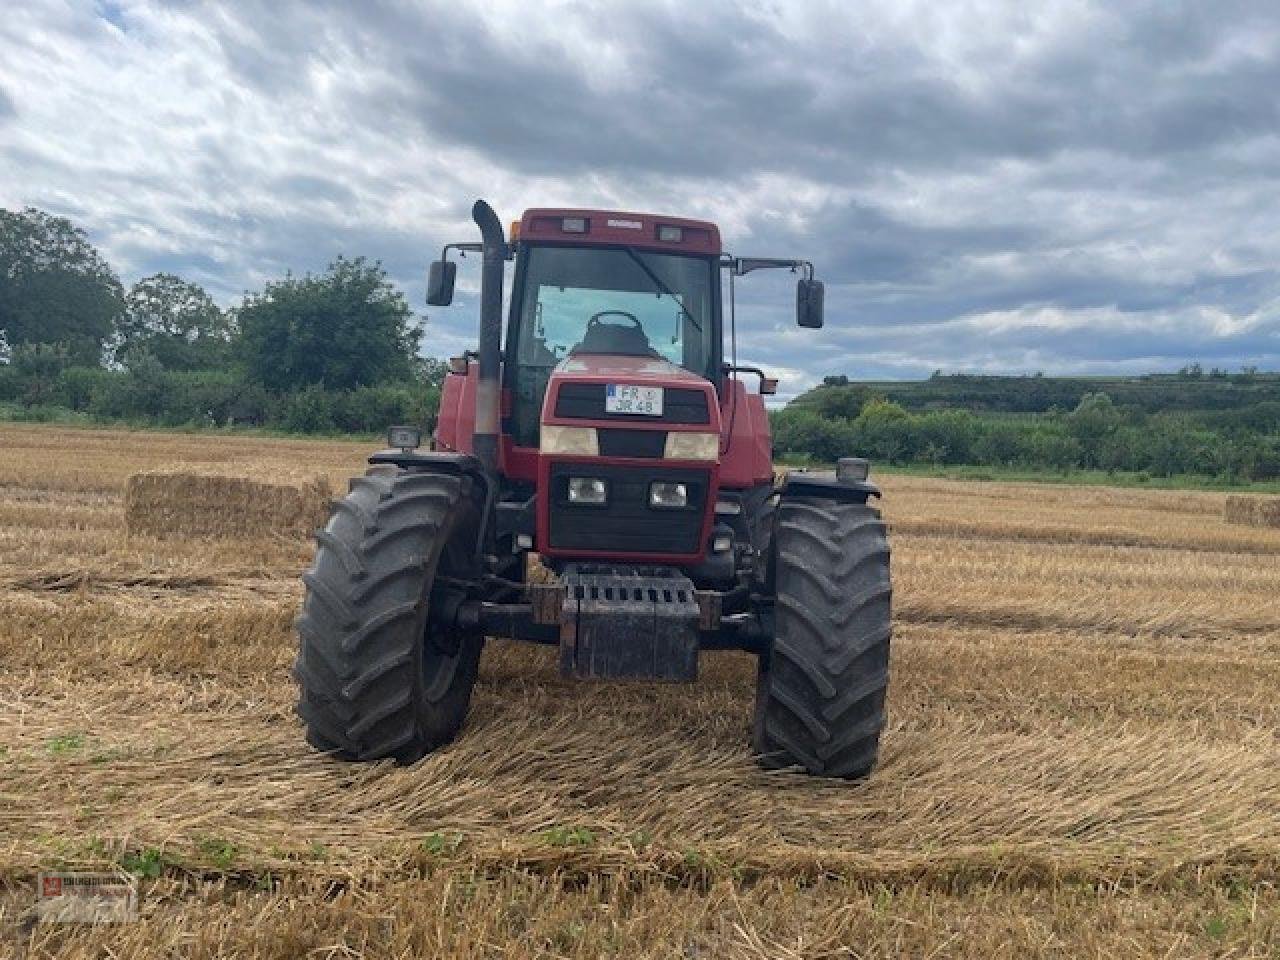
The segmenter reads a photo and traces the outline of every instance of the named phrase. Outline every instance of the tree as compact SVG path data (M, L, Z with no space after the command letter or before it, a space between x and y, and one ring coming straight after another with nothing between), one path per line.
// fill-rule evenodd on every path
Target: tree
M121 358L129 352L141 350L151 355L166 369L181 371L218 368L225 365L230 358L230 320L201 286L167 273L159 273L138 281L130 290L125 301L125 311L117 326L118 343L115 354Z
M63 344L34 343L20 343L12 351L12 371L21 386L23 403L28 406L56 403L59 398L58 386L61 374L70 366L69 350Z
M1123 424L1124 416L1114 405L1109 395L1104 392L1086 393L1073 412L1065 418L1068 431L1080 444L1083 465L1093 467L1102 466L1102 449L1105 440L1115 434Z
M413 324L413 315L403 295L391 285L381 265L361 259L337 258L322 275L292 276L268 285L263 293L247 296L237 315L236 349L251 380L285 391L317 384L327 389L348 389L382 382L407 380L412 376L421 332Z
M30 207L18 213L0 209L0 324L13 348L25 343L66 344L74 362L96 366L100 362L103 343L109 337L123 309L123 291L118 278L89 241L85 233L68 220Z
M1124 416L1121 411L1117 410L1108 394L1104 392L1085 393L1073 412L1066 417L1071 433L1084 443L1092 444L1115 432L1124 423Z
M874 399L865 405L853 424L856 429L857 450L876 459L896 463L909 462L913 456L915 422L910 414L899 405L890 401Z
M823 417L853 419L859 416L865 406L873 400L883 400L882 396L870 387L862 384L827 386L811 391L807 398L815 410Z

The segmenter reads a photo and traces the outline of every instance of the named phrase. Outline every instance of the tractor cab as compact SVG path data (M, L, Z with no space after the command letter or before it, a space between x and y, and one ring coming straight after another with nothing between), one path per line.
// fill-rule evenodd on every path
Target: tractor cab
M627 357L666 362L718 386L722 375L720 293L721 250L718 229L711 223L637 214L581 210L531 210L512 225L506 256L516 264L500 374L505 408L510 411L502 431L516 448L536 449L540 443L541 409L553 372L571 360L592 357ZM451 248L466 254L475 245L451 244L434 269L429 301L438 305L450 302L455 264L446 259ZM465 357L452 366L465 374Z
M547 560L611 558L716 570L731 578L738 564L725 562L725 535L716 536L716 500L722 487L731 501L773 480L764 397L775 384L758 371L733 366L731 313L729 363L725 360L722 281L768 265L803 271L798 299L806 325L821 324L821 290L807 261L739 260L724 255L718 228L711 222L639 213L578 209L531 209L512 225L502 256L515 264L500 370L498 469L515 491L532 490L534 548ZM479 389L481 358L455 358L445 382L436 441L438 449L467 453L475 451L474 397ZM482 250L482 245L450 244L432 269L428 300L437 305L450 302L456 266L448 253Z
M552 371L573 358L586 362L588 357L625 357L666 362L708 381L717 382L720 362L719 235L713 224L633 214L612 214L595 211L532 211L513 225L515 272L506 342L503 385L512 397L512 440L518 446L537 447L539 439L540 411Z

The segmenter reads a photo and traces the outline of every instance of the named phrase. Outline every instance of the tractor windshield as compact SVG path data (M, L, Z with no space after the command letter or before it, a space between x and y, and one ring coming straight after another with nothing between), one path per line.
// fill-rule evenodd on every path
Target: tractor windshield
M537 443L539 408L552 368L572 352L661 357L702 376L709 376L713 357L712 294L716 268L708 259L621 248L531 247L526 255L518 322L513 326L515 366L515 441L523 446Z

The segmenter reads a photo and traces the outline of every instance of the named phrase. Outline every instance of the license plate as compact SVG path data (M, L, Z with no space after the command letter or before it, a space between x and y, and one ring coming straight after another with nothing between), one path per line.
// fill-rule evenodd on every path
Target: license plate
M663 388L622 384L607 384L604 409L608 413L659 416L663 414Z

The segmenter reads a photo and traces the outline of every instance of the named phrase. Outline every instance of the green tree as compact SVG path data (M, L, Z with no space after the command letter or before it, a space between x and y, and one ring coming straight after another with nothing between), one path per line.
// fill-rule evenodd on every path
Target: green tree
M864 406L853 424L859 453L893 463L904 463L913 459L915 440L915 422L910 414L897 404L887 400L873 400Z
M865 405L873 400L883 399L876 391L866 385L845 383L841 385L828 385L813 391L808 395L808 400L819 414L823 417L853 419L859 416Z
M98 365L104 344L123 310L123 291L118 278L81 230L68 220L30 207L18 213L0 209L0 327L13 347L26 343L65 344L74 363Z
M920 445L920 457L927 462L953 464L972 462L974 450L981 435L979 420L967 410L945 410L919 415L915 423Z
M61 374L71 365L69 352L65 345L34 342L18 344L12 352L12 369L20 388L22 402L27 406L56 404L62 399L59 387Z
M825 419L809 410L790 407L771 415L775 451L781 454L801 454L822 462L833 462L840 457L850 455L856 452L852 429L849 423Z
M139 349L149 353L166 369L182 371L219 368L230 360L230 322L227 315L200 286L169 273L159 273L138 281L130 290L125 301L125 311L117 326L118 341L117 357Z
M128 354L126 361L125 399L128 417L158 418L171 401L177 398L171 379L158 359L145 350L137 349Z
M1114 405L1109 395L1103 392L1085 394L1074 411L1065 418L1069 433L1079 442L1083 458L1083 465L1094 467L1101 465L1101 450L1106 440L1115 434L1124 423L1124 415Z
M361 259L337 258L322 275L292 276L268 285L262 294L248 296L238 312L237 351L251 380L285 391L317 384L331 391L411 378L421 332L413 325L413 315L402 293L393 287L381 265Z
M981 436L973 446L973 462L988 465L1008 466L1017 463L1024 453L1026 430L1010 423L994 422L985 425Z

